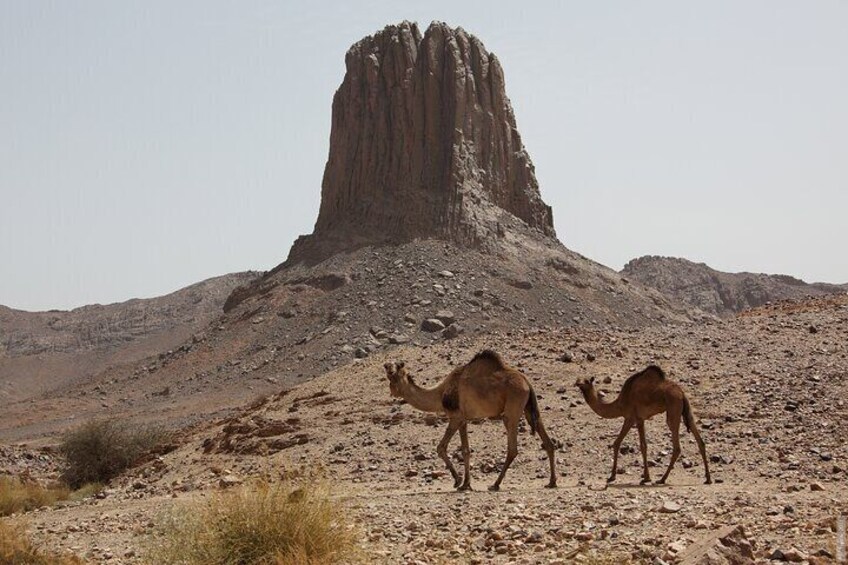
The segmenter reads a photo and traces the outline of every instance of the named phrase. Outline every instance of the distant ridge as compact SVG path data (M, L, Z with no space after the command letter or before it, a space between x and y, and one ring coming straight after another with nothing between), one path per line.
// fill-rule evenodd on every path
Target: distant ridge
M627 263L621 273L625 277L655 289L672 298L711 314L726 316L771 302L847 292L846 285L822 283L807 283L792 276L776 274L736 273L727 273L716 270L703 263L697 263L681 258L654 256L646 256L634 259Z

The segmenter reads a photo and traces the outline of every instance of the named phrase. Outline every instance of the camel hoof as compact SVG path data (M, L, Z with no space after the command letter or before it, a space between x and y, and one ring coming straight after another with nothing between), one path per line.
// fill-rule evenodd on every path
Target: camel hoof
M643 485L651 483L651 479L649 478L644 478L640 480L640 485Z
M462 492L467 491L471 491L473 490L470 484L463 484L457 487L457 491Z
M500 489L499 485L495 484L494 484L488 487L489 492L490 491L495 492L500 490Z
M653 484L658 485L664 485L666 484L666 480L664 479L660 479Z
M545 488L552 489L557 487L557 486L556 482L549 482L545 487Z
M707 478L704 484L708 485L713 484L713 482L711 478Z
M611 483L615 481L617 476L613 475L606 480L607 483Z

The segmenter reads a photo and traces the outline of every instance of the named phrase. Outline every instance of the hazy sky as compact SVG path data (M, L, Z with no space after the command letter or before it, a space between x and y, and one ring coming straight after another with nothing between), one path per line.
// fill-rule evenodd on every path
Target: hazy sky
M848 57L848 0L659 2L373 1L369 2L75 1L0 0L0 304L26 309L62 308L158 295L214 275L247 269L266 270L284 260L295 236L311 232L317 213L323 169L327 157L332 95L344 76L344 53L355 40L404 19L418 21L423 30L435 18L476 34L501 60L520 131L535 165L544 200L553 206L556 231L565 245L618 270L631 258L647 254L682 256L722 269L788 273L810 280L848 282Z

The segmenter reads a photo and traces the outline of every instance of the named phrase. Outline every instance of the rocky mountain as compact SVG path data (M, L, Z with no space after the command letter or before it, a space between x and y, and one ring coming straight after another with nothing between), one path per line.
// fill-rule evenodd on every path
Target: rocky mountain
M129 362L176 347L196 332L201 330L220 314L225 300L234 288L251 280L258 273L246 272L226 275L209 279L161 297L138 299L107 305L88 305L68 311L27 312L0 306L0 398L18 398L64 385L68 380L98 373L112 364Z
M505 88L504 72L496 56L488 52L480 40L461 29L434 21L422 35L416 23L404 22L387 28L354 44L346 54L346 75L333 100L330 152L323 179L320 211L313 234L300 238L291 250L288 263L317 263L335 253L373 244L396 244L420 238L441 238L467 247L486 248L520 224L541 237L554 237L551 208L542 201L531 161L523 145Z
M531 325L542 327L633 327L690 321L688 310L654 290L627 281L614 271L567 249L554 237L550 209L542 201L530 161L521 141L506 94L502 67L474 36L435 22L422 35L415 24L404 22L357 42L347 53L347 71L334 100L330 152L325 171L321 205L314 233L297 239L285 263L235 289L224 304L224 311L202 333L136 362L119 364L71 387L54 390L43 402L52 406L51 420L29 418L32 407L24 403L11 408L19 418L13 429L0 427L0 437L28 437L64 427L71 413L78 416L112 410L133 418L152 413L176 426L208 419L210 411L233 409L260 394L295 385L350 362L405 345L425 347L448 340L465 340ZM62 396L64 402L54 407L51 398Z
M531 290L533 277L550 280L547 323L562 322L559 312L572 313L567 319L579 317L573 306L576 294L594 294L581 301L581 310L592 312L597 319L609 316L634 322L684 316L684 310L645 290L627 285L617 273L566 249L554 236L551 208L542 201L530 158L522 143L505 89L504 73L496 56L488 52L480 40L461 29L434 21L422 35L416 24L402 21L354 44L346 54L346 74L333 100L330 151L323 178L321 204L314 232L296 240L286 261L261 278L234 292L224 307L228 312L252 298L252 309L268 307L270 295L293 284L307 283L329 293L353 281L364 281L374 274L391 282L408 276L409 266L425 268L418 278L387 297L411 304L432 272L426 266L445 263L439 241L453 258L451 269L472 279L449 281L465 292L487 271L504 280L506 285ZM397 265L360 269L368 251L390 248L404 249L395 259ZM534 293L525 294L516 306L518 311L533 308L540 302Z
M685 259L655 256L646 256L629 261L621 272L626 278L656 289L672 298L711 314L726 316L771 302L848 292L848 285L838 285L823 283L807 283L791 276L748 273L727 273L715 270L703 263L696 263Z

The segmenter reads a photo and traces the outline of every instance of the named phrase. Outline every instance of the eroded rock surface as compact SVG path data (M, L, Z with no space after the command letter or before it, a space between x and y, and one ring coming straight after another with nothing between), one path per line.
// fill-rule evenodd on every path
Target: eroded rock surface
M434 21L422 36L416 23L404 22L387 28L352 45L346 56L346 75L334 98L329 157L323 178L321 207L313 235L300 237L291 251L288 262L318 262L339 251L371 244L435 237L478 248L491 245L508 230L527 228L541 236L554 236L551 210L541 199L532 164L522 142L506 92L503 70L496 56L488 52L480 40L461 29Z

